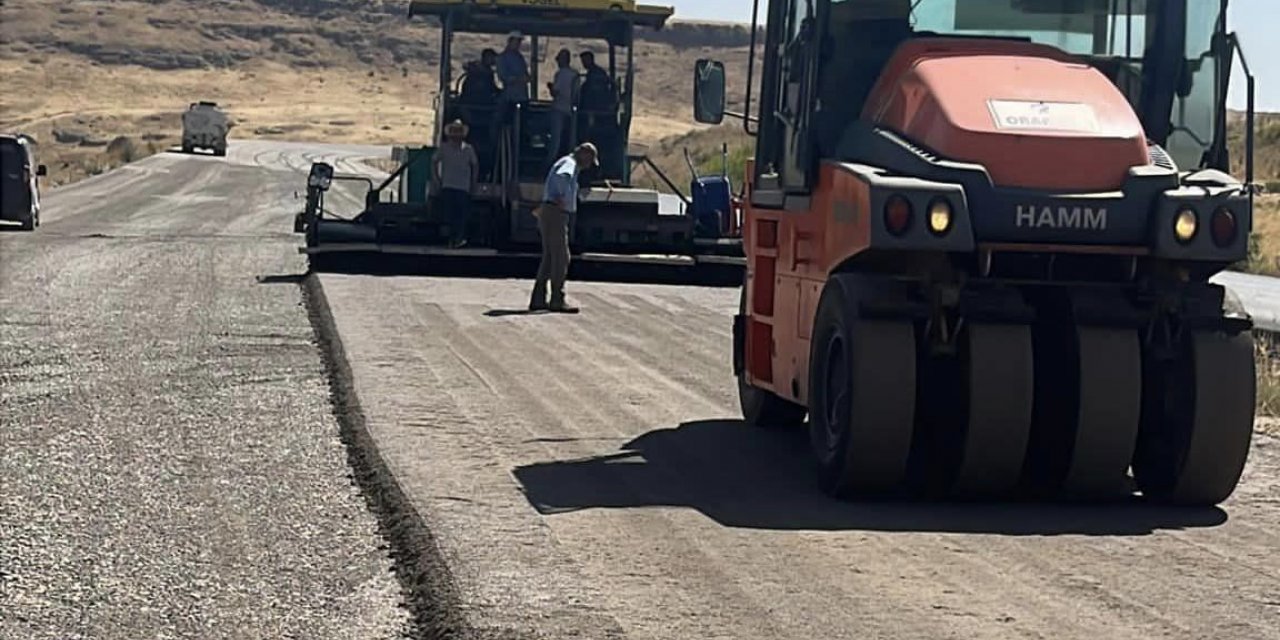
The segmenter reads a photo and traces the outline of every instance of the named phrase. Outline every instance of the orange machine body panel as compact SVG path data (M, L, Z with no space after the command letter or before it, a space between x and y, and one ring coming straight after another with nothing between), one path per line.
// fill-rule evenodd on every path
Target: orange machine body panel
M807 400L810 334L823 286L834 267L867 247L870 239L870 194L868 186L838 162L824 162L819 169L818 186L811 198L809 211L767 209L750 206L750 180L745 205L744 243L748 257L747 278L749 320L746 329L746 368L753 384L802 404ZM746 175L754 175L749 162Z
M1132 167L1151 163L1143 127L1123 94L1100 71L1053 47L1012 41L921 38L901 45L872 89L861 117L947 159L980 164L987 169L996 187L1014 187L1060 193L1110 192L1122 187ZM870 246L872 234L871 187L848 163L822 158L806 210L764 208L751 205L753 166L748 162L743 234L747 265L748 318L746 324L745 364L750 383L793 401L807 405L810 335L824 284L835 269Z
M898 133L946 159L979 163L987 168L996 186L1038 189L1060 192L1103 192L1121 187L1131 167L1150 163L1143 126L1123 93L1099 70L1051 46L1020 42L929 38L909 41L900 47L873 88L861 118Z

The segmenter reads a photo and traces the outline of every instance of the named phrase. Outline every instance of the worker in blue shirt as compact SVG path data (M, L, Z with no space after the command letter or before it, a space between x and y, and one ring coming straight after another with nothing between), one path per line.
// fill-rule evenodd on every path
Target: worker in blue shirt
M528 65L521 51L523 35L520 31L514 31L508 34L506 47L499 57L497 63L498 76L502 83L502 89L499 95L499 113L503 123L510 122L515 105L528 102L530 77Z
M529 306L530 311L547 310L563 313L577 313L578 309L568 304L565 299L564 285L568 270L570 257L568 241L568 217L576 212L579 188L578 177L581 168L598 166L598 153L595 146L588 142L577 146L572 153L557 160L546 178L542 205L533 213L539 218L539 228L542 240L542 255ZM547 286L550 282L550 304L547 300Z

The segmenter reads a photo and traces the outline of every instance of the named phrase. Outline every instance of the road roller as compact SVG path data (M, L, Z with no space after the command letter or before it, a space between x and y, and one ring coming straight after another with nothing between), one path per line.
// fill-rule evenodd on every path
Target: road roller
M1249 455L1256 396L1252 321L1232 295L1209 278L1246 257L1253 212L1253 81L1236 35L1228 31L1226 0L758 0L743 113L726 113L724 64L700 59L694 70L694 119L711 125L736 117L756 141L746 172L742 232L746 264L739 312L733 320L733 361L745 423L762 427L807 429L820 486L835 497L917 496L949 499L1142 500L1175 505L1214 505L1231 496ZM1238 59L1248 86L1243 180L1233 176L1227 136L1229 78Z

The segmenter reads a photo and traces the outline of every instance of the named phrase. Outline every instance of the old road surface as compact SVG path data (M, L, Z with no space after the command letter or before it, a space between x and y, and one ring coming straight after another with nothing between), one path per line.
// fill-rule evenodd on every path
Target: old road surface
M571 284L580 316L522 315L528 282L324 274L304 279L290 229L291 201L309 154L360 154L359 149L270 148L243 142L227 160L162 156L50 196L48 224L36 234L2 234L3 511L0 515L0 637L384 637L410 625L427 637L703 639L922 638L1280 638L1280 441L1258 432L1243 485L1221 509L1185 510L1142 506L840 504L820 495L811 478L803 435L750 430L740 424L728 356L734 290L595 283ZM320 339L312 344L307 307Z
M410 622L384 541L352 474L300 289L292 277L306 267L294 252L290 213L298 176L288 168L307 166L305 156L238 144L228 159L164 154L46 195L44 225L36 233L0 232L0 638L7 640L180 638L395 638Z

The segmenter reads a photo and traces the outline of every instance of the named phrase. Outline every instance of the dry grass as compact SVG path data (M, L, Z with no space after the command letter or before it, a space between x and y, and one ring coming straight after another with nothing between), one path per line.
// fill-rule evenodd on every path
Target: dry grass
M272 63L251 63L238 69L153 71L139 67L99 66L77 56L58 56L37 68L10 60L0 60L0 72L12 97L0 117L0 129L21 130L37 138L41 160L49 165L53 185L82 177L80 167L100 160L103 143L122 135L159 149L178 144L181 130L180 114L189 102L201 99L214 100L226 108L234 120L233 139L257 138L383 144L424 142L430 134L431 110L422 103L432 79L424 74L394 78L370 72L299 70ZM55 130L79 138L87 136L90 142L59 143Z
M688 148L691 157L700 174L718 174L721 170L721 153L724 145L728 145L730 156L728 173L736 189L740 186L744 170L743 163L749 151L753 149L753 140L744 133L739 122L715 127L697 127L675 135L666 137L645 149L651 159L686 195L690 177L688 166L683 151ZM669 191L665 184L647 167L633 174L633 182L640 186Z
M1257 415L1269 418L1280 418L1280 350L1280 343L1274 336L1259 335L1255 340L1255 350L1257 389ZM1271 422L1272 429L1279 432L1276 428L1279 423Z
M1280 419L1268 417L1260 417L1255 423L1255 430L1274 437L1280 437Z
M1280 194L1259 196L1255 202L1254 221L1251 242L1250 259L1242 268L1248 272L1273 276L1280 275Z

